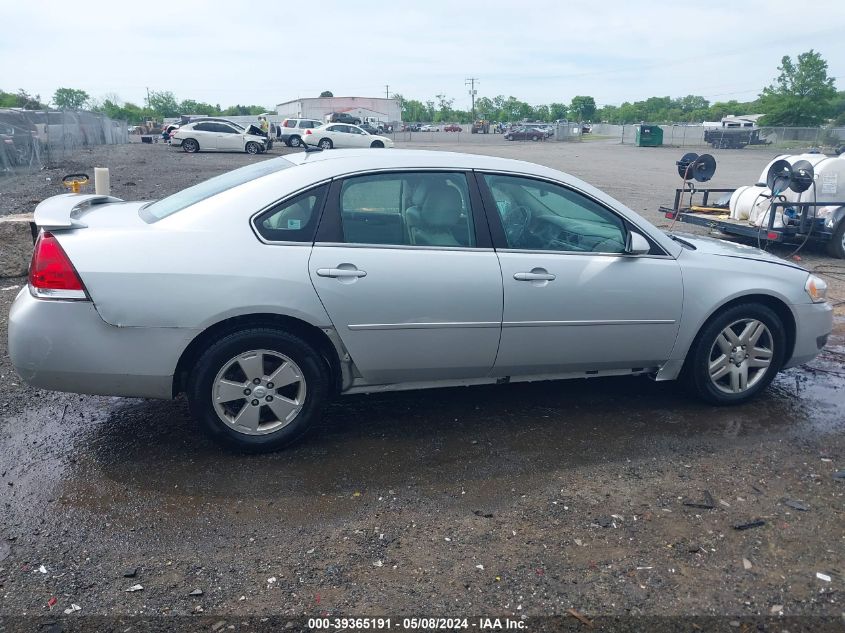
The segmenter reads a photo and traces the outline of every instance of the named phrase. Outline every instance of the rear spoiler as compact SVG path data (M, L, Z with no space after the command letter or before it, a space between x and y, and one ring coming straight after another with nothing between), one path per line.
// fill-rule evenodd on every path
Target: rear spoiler
M83 211L95 205L118 202L123 202L118 198L104 195L67 193L54 196L39 203L34 212L34 222L37 227L46 230L84 228L88 226L78 220Z

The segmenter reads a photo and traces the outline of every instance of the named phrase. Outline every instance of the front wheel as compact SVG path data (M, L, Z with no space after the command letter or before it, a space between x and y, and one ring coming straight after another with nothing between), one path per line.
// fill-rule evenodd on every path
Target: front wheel
M183 150L188 153L195 153L199 151L199 145L197 141L193 139L185 139L182 144Z
M228 335L211 345L199 359L190 377L187 392L190 410L207 433L215 440L231 448L252 453L270 452L292 443L310 429L318 418L329 394L329 370L323 358L305 341L285 332L268 328L253 328Z
M331 139L326 138L319 140L318 146L323 149L325 150L332 149L333 145L333 143Z
M259 144L255 142L248 142L245 147L245 151L250 154L259 154L261 151Z
M373 148L384 148L384 143L381 141L374 141L371 145L370 147Z
M840 218L834 230L830 240L827 244L827 250L830 256L841 259L845 259L845 217Z
M704 400L717 405L738 404L749 400L769 385L781 367L785 357L786 337L784 325L776 313L764 305L749 303L734 306L722 312L705 325L694 343L687 360L688 379L693 390Z

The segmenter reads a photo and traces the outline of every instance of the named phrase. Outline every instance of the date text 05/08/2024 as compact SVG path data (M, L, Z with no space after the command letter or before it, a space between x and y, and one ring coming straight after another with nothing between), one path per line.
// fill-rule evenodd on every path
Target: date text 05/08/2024
M362 617L350 617L346 618L308 618L308 628L314 630L388 630L392 629L413 630L448 630L473 629L484 630L522 630L526 628L526 622L521 619L480 617L475 619L463 618L415 617L404 618Z

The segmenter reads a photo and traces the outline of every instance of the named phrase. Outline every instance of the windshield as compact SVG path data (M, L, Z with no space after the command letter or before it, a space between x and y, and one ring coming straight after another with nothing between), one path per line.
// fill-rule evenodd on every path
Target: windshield
M139 211L143 220L149 223L155 222L208 198L253 180L282 170L293 166L292 162L280 157L237 169L220 175L178 192L170 196L148 204Z

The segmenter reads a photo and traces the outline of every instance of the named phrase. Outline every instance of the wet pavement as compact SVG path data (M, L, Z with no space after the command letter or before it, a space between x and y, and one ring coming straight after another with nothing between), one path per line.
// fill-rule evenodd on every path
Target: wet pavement
M677 384L630 378L524 384L343 397L331 405L321 426L296 447L274 455L244 456L227 453L201 435L182 400L169 402L52 394L17 385L4 354L3 380L18 396L3 403L0 444L4 550L0 554L0 614L38 614L79 604L80 615L426 613L563 613L572 606L593 614L764 613L781 604L788 614L839 615L845 580L845 482L832 477L844 465L845 321L839 316L832 346L812 367L785 371L762 398L737 408L713 408L688 397ZM763 526L740 531L731 526L761 518ZM806 512L783 504L796 499Z

